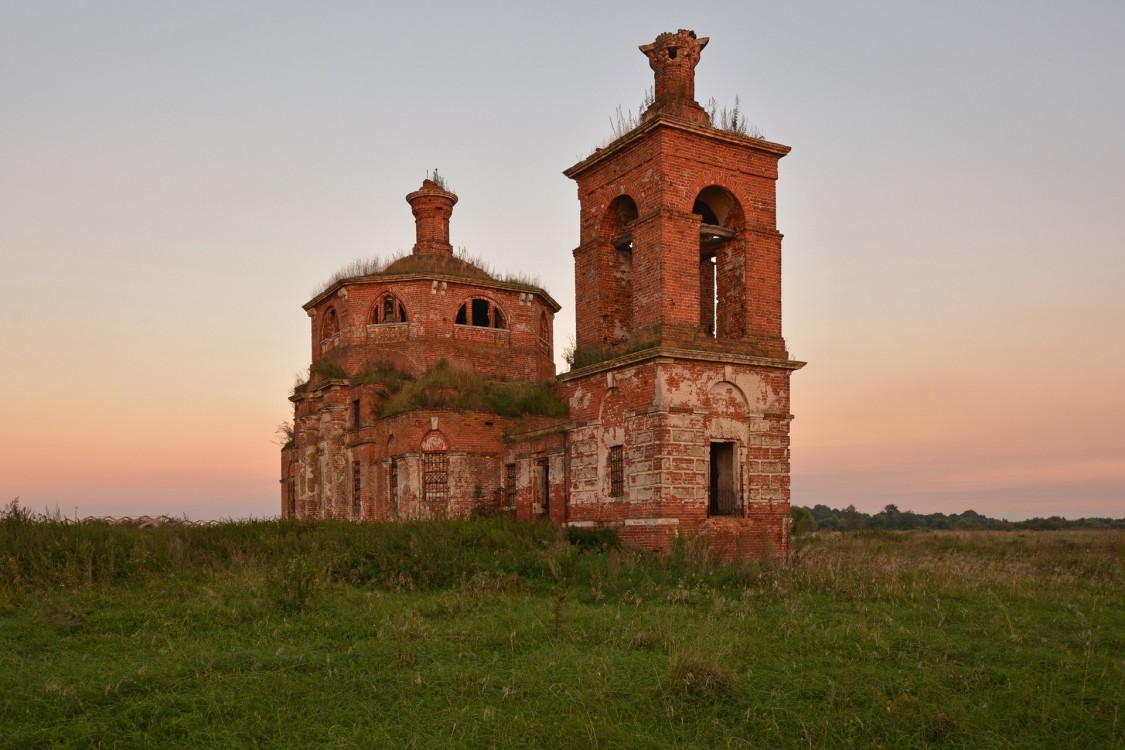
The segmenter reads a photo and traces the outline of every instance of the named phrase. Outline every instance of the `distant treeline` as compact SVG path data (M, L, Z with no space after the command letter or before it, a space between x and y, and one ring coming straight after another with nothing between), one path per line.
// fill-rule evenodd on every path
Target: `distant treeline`
M1059 516L1039 517L1018 521L991 518L971 510L951 514L937 513L923 514L899 510L895 504L886 505L883 510L873 515L857 510L852 504L841 510L818 504L811 508L792 505L793 533L821 530L847 531L880 529L897 530L1065 530L1088 529L1125 529L1125 518L1091 518L1067 519Z

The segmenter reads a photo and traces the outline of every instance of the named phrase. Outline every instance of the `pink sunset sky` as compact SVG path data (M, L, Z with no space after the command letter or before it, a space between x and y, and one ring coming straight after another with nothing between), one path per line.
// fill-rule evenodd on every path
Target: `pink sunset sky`
M793 503L878 510L888 503L919 512L976 510L996 517L1125 516L1125 32L1125 5L1118 2L597 3L568 3L363 3L225 2L5 3L0 15L0 502L81 515L185 514L193 518L275 516L279 511L277 425L289 418L293 375L309 366L308 320L301 308L317 284L349 260L409 250L415 226L404 197L436 166L460 196L451 225L452 242L500 269L530 272L563 304L554 335L560 351L574 331L572 255L579 235L575 186L560 173L609 139L616 107L635 110L652 78L638 45L683 26L711 39L697 71L697 98L740 107L767 139L794 147L782 163L777 197L783 242L785 334L793 357L810 363L793 378Z

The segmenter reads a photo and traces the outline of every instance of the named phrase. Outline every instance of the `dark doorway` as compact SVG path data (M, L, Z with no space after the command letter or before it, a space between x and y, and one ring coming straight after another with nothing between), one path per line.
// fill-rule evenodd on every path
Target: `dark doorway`
M549 459L544 459L539 461L540 475L540 482L539 493L542 510L545 515L549 515L550 497L550 468Z
M710 475L708 515L737 515L739 510L736 451L734 442L711 442L710 447Z

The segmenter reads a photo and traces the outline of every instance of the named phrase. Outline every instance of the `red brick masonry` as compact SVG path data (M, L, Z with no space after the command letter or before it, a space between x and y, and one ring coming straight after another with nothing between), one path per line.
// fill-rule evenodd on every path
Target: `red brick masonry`
M579 526L614 525L631 544L659 551L681 533L701 537L721 559L788 556L790 483L790 373L805 364L789 359L781 328L781 235L776 228L776 178L786 146L715 128L694 98L694 70L707 40L681 29L641 48L655 73L655 99L637 128L565 171L577 184L582 219L575 259L577 342L574 368L554 379L553 317L560 307L543 289L499 281L452 254L448 220L458 197L430 179L408 197L417 224L415 251L380 274L340 280L304 306L312 321L312 360L332 363L295 395L295 441L282 451L282 515L367 520L466 516L478 509ZM417 377L441 361L495 380L550 384L570 409L569 416L506 418L482 412L417 409L386 418L376 416L387 391L377 383L352 383L353 377L383 362Z

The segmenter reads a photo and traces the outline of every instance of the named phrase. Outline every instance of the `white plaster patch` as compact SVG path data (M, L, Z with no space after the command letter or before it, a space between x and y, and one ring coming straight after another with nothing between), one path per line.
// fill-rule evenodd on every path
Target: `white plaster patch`
M778 401L777 394L772 390L761 376L753 373L742 373L735 375L734 381L745 394L749 409L753 411L770 411L776 408Z

